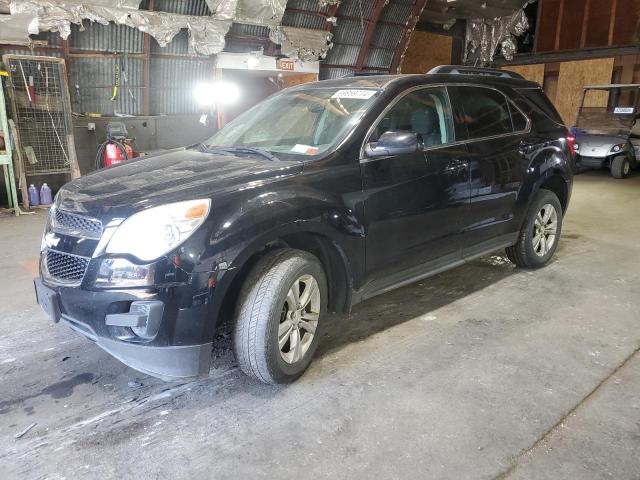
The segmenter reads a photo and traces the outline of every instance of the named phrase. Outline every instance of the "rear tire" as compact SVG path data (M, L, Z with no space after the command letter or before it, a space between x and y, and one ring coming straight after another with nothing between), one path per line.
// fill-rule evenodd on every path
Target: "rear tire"
M560 238L562 226L562 208L557 196L549 190L541 189L536 194L528 212L516 244L506 249L507 257L520 268L538 268L544 266L553 256L557 248Z
M617 156L612 160L611 165L611 173L614 178L619 179L623 179L628 177L631 171L631 163L630 159L626 156Z
M309 365L321 336L322 324L327 308L327 284L324 270L316 257L300 250L283 249L271 252L261 258L248 276L240 293L233 335L234 354L240 367L245 374L267 384L289 383L301 376Z

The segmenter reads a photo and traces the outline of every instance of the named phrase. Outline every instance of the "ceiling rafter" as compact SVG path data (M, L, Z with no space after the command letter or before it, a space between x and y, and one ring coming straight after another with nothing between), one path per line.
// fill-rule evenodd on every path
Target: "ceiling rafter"
M392 74L397 73L399 66L408 44L408 42L427 4L427 0L416 0L412 9L410 16L407 21L400 40L395 50L392 62L390 68L390 73Z
M330 20L328 19L336 16L339 4L337 3L330 5L327 14L325 25L325 29L326 31L330 31L333 26L333 22L329 21Z
M363 67L366 57L371 45L375 31L375 27L380 19L382 12L388 1L389 0L377 0L373 10L372 15L368 22L362 44L360 48L355 67L357 71L361 71Z

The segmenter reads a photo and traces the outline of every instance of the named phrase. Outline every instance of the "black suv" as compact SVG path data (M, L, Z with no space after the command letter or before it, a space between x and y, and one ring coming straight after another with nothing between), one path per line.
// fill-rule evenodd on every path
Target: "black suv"
M509 72L441 66L427 75L372 76L340 79L301 85L279 92L232 121L203 144L131 161L72 181L59 190L49 216L41 248L40 277L35 280L38 301L56 322L62 321L129 366L164 380L207 373L214 335L226 318L233 318L233 347L242 371L266 383L290 382L300 376L309 364L320 339L327 311L348 312L354 304L503 248L517 266L533 268L547 264L557 248L572 187L572 139L540 87Z

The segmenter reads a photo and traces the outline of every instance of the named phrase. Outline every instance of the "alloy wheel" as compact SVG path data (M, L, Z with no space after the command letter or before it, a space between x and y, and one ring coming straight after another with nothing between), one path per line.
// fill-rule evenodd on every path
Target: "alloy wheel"
M299 362L307 352L313 340L318 324L321 302L320 291L317 280L311 275L306 274L300 277L294 282L288 293L283 307L278 330L278 344L281 356L286 363L293 364Z
M534 253L539 256L544 257L553 247L556 241L558 222L558 217L557 212L554 206L550 204L545 204L540 210L536 216L532 240Z

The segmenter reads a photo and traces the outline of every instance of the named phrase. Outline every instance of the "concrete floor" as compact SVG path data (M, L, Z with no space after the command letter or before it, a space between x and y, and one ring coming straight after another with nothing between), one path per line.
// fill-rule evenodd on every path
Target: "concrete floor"
M423 282L381 296L357 307L350 317L334 316L316 361L301 380L287 387L269 387L252 382L235 367L227 338L218 337L210 376L190 383L166 384L127 368L64 326L51 324L35 303L32 286L44 215L0 219L0 467L2 479L134 477L139 478L433 478L640 479L640 174L626 181L613 180L606 172L591 172L578 176L558 256L547 268L537 271L518 271L500 255L491 256ZM33 423L34 427L19 440L13 436ZM136 378L143 386L128 386Z

